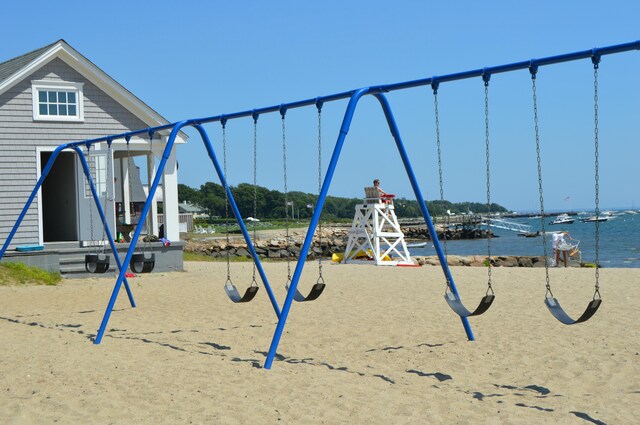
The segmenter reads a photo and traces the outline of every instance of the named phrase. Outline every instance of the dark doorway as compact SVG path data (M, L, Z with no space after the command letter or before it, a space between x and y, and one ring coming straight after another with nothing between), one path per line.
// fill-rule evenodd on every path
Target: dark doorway
M75 154L70 152L60 152L51 170L42 185L42 198L43 232L44 242L78 241L78 234L76 168L76 161ZM52 154L51 152L41 152L41 172L45 166Z

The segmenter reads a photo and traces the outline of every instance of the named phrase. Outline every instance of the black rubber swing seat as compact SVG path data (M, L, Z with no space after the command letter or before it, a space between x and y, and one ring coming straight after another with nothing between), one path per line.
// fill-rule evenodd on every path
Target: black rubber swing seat
M155 253L151 253L148 257L145 253L137 253L132 255L130 263L131 270L136 273L149 273L154 269L155 265Z
M477 308L472 312L467 309L463 304L459 297L455 294L453 292L447 291L444 298L452 309L461 317L477 316L482 314L488 310L492 304L495 298L495 294L488 294L483 297L480 302Z
M231 301L235 303L241 303L250 302L254 298L258 291L260 287L253 285L248 287L243 296L241 296L237 289L233 284L229 282L225 286L225 290L227 294Z
M92 254L85 254L85 268L87 272L101 274L106 272L109 270L110 262L109 256L105 254L102 255L94 253Z
M312 301L317 299L322 293L326 285L323 283L315 283L310 292L306 297L296 288L294 295L294 300L298 302ZM289 289L288 284L286 289Z
M580 317L576 320L573 319L565 312L556 298L547 296L545 299L545 303L551 313L557 320L566 325L578 324L586 321L592 317L595 314L602 302L601 298L594 299L590 302L585 310Z

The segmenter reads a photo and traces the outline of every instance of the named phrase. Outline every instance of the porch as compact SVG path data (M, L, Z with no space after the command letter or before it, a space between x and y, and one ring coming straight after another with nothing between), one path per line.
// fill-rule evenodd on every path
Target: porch
M118 271L117 264L114 259L110 257L110 268L105 274L89 274L85 268L85 255L91 252L95 252L95 248L82 247L79 242L56 242L54 243L44 243L44 250L27 252L7 251L0 261L7 262L20 262L47 270L61 273L64 278L109 277L115 277ZM155 253L155 266L153 272L183 271L183 254L184 242L176 241L166 248L161 242L151 242L143 249L149 253ZM116 243L117 250L120 257L123 260L129 247L129 243ZM104 250L112 257L110 249Z

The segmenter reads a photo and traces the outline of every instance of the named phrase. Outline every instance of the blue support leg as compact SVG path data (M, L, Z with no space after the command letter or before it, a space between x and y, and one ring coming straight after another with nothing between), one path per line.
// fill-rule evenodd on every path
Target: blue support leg
M340 133L333 152L316 206L301 251L282 310L264 365L265 369L271 369L293 300L294 296L318 222L320 218L325 200L335 171L336 166L358 102L363 95L368 94L369 88L364 88L353 92L343 120ZM390 108L385 97L381 96L380 101L388 123L409 177L417 199L426 222L430 226L429 231L435 236L435 231L414 174ZM474 339L467 317L462 319L464 328L470 341ZM438 243L436 250L443 256L441 248ZM450 272L444 261L443 271ZM455 289L455 284L451 287Z
M335 146L312 218L309 226L289 288L275 332L271 343L267 357L264 365L265 369L270 369L276 354L278 345L281 338L297 287L315 231L321 215L323 207L345 139L349 129L355 109L359 100L368 90L368 88L364 88L357 91L352 95L345 114L338 139Z
M451 290L455 295L459 296L442 248L440 244L432 221L412 167L400 135L398 127L387 99L383 94L376 94L375 96L379 101L381 105L391 132L396 142L397 147L411 183L413 190L426 223L440 262L443 272L450 283ZM467 336L471 342L475 339L467 317L461 317L462 322Z
M243 235L245 241L254 261L265 288L267 292L277 317L280 317L281 312L275 296L269 283L253 243L244 223L232 193L227 183L226 177L223 172L206 131L200 124L194 125L200 134L204 143L210 158L214 166L220 180L228 196L228 199L233 211L234 215Z
M189 121L182 121L175 124L168 139L154 179L150 188L148 196L141 213L140 219L136 228L119 274L102 321L93 344L100 344L102 339L119 293L120 287L125 278L126 270L129 265L143 227L145 220L150 208L165 167L180 129L189 123ZM127 144L129 141L129 136L127 136Z
M73 148L80 158L83 169L91 190L92 194L94 200L112 251L112 253L117 264L119 270L122 270L122 263L118 254L113 237L110 230L109 226L92 179L89 167L83 152L79 147L75 146ZM131 306L135 308L136 304L129 284L125 276L124 280L123 280L125 287Z

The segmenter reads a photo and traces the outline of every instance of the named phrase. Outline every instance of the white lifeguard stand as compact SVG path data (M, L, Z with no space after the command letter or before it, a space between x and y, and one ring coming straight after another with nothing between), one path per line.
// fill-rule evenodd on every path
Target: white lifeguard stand
M375 261L376 265L386 266L405 265L413 265L406 243L395 213L393 202L394 195L381 195L376 187L365 187L365 203L355 205L355 215L350 229L348 233L348 239L343 262L360 258L364 255Z

